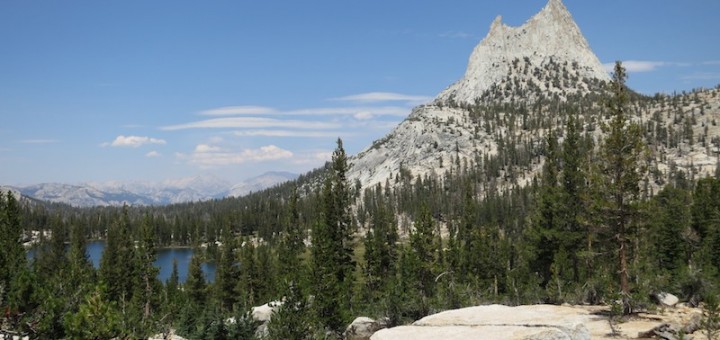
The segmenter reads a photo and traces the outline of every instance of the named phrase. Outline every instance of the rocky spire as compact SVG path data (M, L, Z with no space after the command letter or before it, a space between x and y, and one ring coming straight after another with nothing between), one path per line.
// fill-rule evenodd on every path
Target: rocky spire
M487 35L473 51L464 77L439 94L437 101L446 101L450 99L458 103L472 103L486 91L512 74L512 64L515 59L531 63L528 67L544 69L551 60L559 63L578 64L577 71L578 78L586 78L602 80L609 80L609 76L592 50L569 12L561 0L550 0L542 10L519 27L511 27L502 23L502 17L498 16L493 22ZM557 89L566 90L571 93L581 89Z

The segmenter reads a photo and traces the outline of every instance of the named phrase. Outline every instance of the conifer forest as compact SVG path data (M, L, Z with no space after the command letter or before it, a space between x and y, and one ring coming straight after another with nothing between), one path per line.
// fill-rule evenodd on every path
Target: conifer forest
M292 181L242 197L172 205L80 208L25 199L5 192L0 199L0 320L1 334L27 336L34 339L138 339L171 332L188 339L338 339L356 316L387 318L389 326L406 324L438 311L485 304L579 304L610 305L618 315L628 315L653 305L652 296L659 292L672 292L690 305L713 304L720 288L720 167L713 176L701 176L686 166L660 171L654 161L668 148L701 140L710 149L718 142L693 132L694 117L669 108L646 122L636 118L649 107L681 107L683 102L696 100L696 93L644 96L627 89L625 69L617 63L610 83L597 83L597 95L560 98L539 96L532 104L510 101L500 103L480 100L468 109L479 130L495 137L500 145L497 155L478 154L471 162L444 149L443 175L418 176L403 168L382 184L366 188L346 176L351 160L338 138L331 162ZM193 247L187 280L179 280L177 264L168 280L161 282L153 262L162 247ZM271 321L262 325L251 316L252 307L277 302ZM91 240L106 241L99 267L94 268L85 249ZM207 280L200 266L208 261L216 264L215 280ZM31 259L23 244L30 235L40 235ZM541 172L526 171L539 163Z

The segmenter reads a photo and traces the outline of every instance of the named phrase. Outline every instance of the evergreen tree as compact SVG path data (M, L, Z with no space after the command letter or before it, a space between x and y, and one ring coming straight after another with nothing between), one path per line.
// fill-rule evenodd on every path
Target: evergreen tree
M585 211L585 186L586 176L583 170L585 161L583 153L591 151L583 148L577 120L574 112L569 112L561 154L562 166L562 174L561 179L562 185L561 202L560 206L563 217L563 235L560 242L568 254L572 275L566 277L578 283L583 281L580 275L580 260L579 255L582 250L583 237L587 232L583 226L583 222Z
M242 298L242 305L246 308L254 306L258 304L263 304L260 300L260 287L258 271L259 269L256 259L256 248L252 241L253 240L246 240L243 244L241 249L240 270L239 279L235 289L237 295Z
M298 208L298 198L297 187L293 187L288 206L286 229L279 246L278 252L279 264L279 276L283 282L287 283L294 282L297 284L302 276L302 255L304 251L304 235L300 221L300 214Z
M88 295L84 303L79 306L79 311L74 314L67 314L64 320L64 324L68 337L76 339L112 339L122 334L122 317L116 306L113 302L105 300L101 291L97 290Z
M105 300L117 302L121 309L131 300L134 286L137 275L135 265L137 263L134 259L134 245L129 232L130 224L127 205L122 210L121 216L115 219L108 229L105 247L100 263L99 273L99 278L103 288L105 289L104 296Z
M8 191L4 196L0 191L0 250L0 285L0 306L7 300L7 293L13 290L11 283L19 270L27 266L24 250L21 243L22 229L20 218L20 207L12 192Z
M313 305L317 319L320 323L338 334L342 332L349 318L350 304L352 296L354 262L352 256L353 252L352 243L352 231L350 209L350 195L346 177L347 165L347 158L340 139L338 139L337 147L333 154L332 164L322 192L322 212L320 220L316 224L312 234L313 240L312 258L315 299Z
M384 205L379 205L372 217L372 221L371 226L366 234L364 243L365 247L363 273L365 283L364 288L365 303L375 304L382 295L386 294L386 290L390 279L395 275L394 270L397 260L396 244L399 238L397 232L396 224L394 220L393 213L388 211Z
M662 271L676 275L680 274L678 271L682 266L687 265L689 259L687 257L689 251L687 242L681 237L689 226L690 216L690 198L688 194L685 190L679 189L667 185L654 199L654 208L652 211L652 240L655 266Z
M543 286L547 286L552 276L552 267L555 260L555 255L560 249L561 225L563 217L561 210L561 193L558 182L560 167L559 151L555 132L549 131L546 141L546 148L545 163L543 167L541 186L537 198L536 211L533 221L533 231L532 235L537 253L533 266L540 275Z
M204 274L201 267L202 263L201 256L197 253L200 252L196 249L193 253L188 270L188 276L184 286L186 292L189 300L189 304L201 310L206 305L207 291L207 285Z
M271 319L268 325L268 335L269 339L285 340L286 339L312 339L309 316L309 308L307 300L299 286L294 283L290 283L285 294L285 299L283 304L274 311Z
M132 300L134 309L134 336L144 337L148 335L155 323L155 315L159 307L160 301L159 297L160 283L157 279L158 269L153 265L156 259L155 234L150 215L146 215L143 220L141 227L141 239L137 247L134 248L134 266L136 274L136 281L133 286Z
M416 279L416 289L420 294L422 311L424 315L428 315L430 308L430 299L435 295L435 278L438 273L437 271L438 265L436 252L437 248L435 232L435 225L429 209L423 205L420 209L419 215L416 221L414 230L410 233L410 248L412 251L409 255L412 259L412 267L413 275Z
M623 304L623 314L631 313L629 271L628 260L630 252L632 229L638 217L636 203L640 195L639 184L644 172L642 161L644 148L641 129L637 124L630 122L629 101L628 90L625 85L626 75L625 70L620 62L616 62L615 69L610 87L611 97L608 103L608 108L611 118L609 124L602 126L607 135L600 150L603 191L603 212L606 218L606 225L610 230L610 234L614 242L617 256L617 272L619 276L619 290Z
M214 285L216 297L223 311L231 311L233 307L238 301L235 292L235 288L237 284L239 275L234 251L235 247L235 243L233 238L230 233L229 227L224 227L222 234L222 242L221 252L216 271L216 277Z

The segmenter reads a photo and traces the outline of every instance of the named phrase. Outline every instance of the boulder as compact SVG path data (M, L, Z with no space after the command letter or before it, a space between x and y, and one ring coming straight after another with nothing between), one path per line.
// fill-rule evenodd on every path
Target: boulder
M252 307L252 315L253 319L259 322L264 323L268 322L271 318L274 311L278 309L282 305L283 301L273 301L260 306Z
M347 328L343 334L345 339L350 340L365 340L370 339L371 336L379 330L387 327L387 321L382 319L380 320L376 320L366 317L357 317Z
M679 301L679 300L675 295L668 293L662 292L655 295L656 298L660 304L666 306L670 307L674 307Z
M414 340L437 339L530 339L585 340L591 338L590 332L584 324L590 321L590 315L586 313L578 313L578 310L570 307L543 305L537 305L510 307L501 305L490 305L464 308L448 311L425 317L408 326L404 326L380 330L370 338L374 340L397 339L410 339Z

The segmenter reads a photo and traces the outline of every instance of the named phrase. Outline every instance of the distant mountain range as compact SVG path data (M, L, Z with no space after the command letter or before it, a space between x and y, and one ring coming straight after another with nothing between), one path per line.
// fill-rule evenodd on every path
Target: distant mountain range
M243 196L297 178L297 174L286 172L269 172L234 185L227 181L213 176L202 176L165 180L161 182L128 181L91 182L74 185L57 183L45 183L22 187L3 186L3 191L12 190L24 196L40 200L58 203L63 203L78 207L134 205L162 205Z

